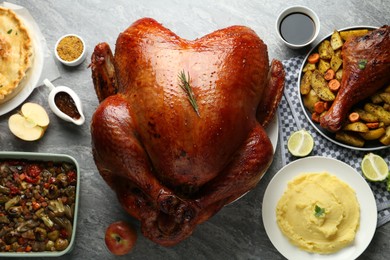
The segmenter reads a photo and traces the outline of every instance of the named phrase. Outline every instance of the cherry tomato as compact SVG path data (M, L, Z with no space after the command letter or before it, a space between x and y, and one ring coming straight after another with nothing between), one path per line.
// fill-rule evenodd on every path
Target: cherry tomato
M34 178L39 176L41 172L41 170L39 166L34 164L35 165L30 165L26 167L26 174L29 175L29 176Z
M75 183L77 178L75 171L70 171L67 173L68 181L71 183Z

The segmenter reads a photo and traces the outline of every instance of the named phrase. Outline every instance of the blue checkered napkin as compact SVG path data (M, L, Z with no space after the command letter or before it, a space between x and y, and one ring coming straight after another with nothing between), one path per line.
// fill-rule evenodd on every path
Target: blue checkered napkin
M360 163L366 152L352 150L342 147L331 142L318 133L309 122L304 113L299 101L299 88L297 83L300 69L303 61L303 57L296 57L291 59L282 61L286 72L286 80L284 93L279 108L280 140L283 166L297 158L289 153L287 149L287 141L292 132L296 131L303 128L311 133L315 141L315 145L311 155L315 155L329 157L345 162L351 166L359 172L361 172ZM377 228L390 221L390 194L386 189L386 183L369 183L376 200L378 211L378 219ZM383 157L389 164L390 160L389 149L379 150L374 152Z

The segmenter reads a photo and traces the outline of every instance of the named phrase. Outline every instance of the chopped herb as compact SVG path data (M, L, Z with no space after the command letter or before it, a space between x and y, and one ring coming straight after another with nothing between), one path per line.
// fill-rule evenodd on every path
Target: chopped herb
M184 70L180 72L178 76L180 80L180 85L179 85L186 93L188 97L190 103L197 114L200 118L200 116L197 103L193 93L192 91L192 87L190 85L190 76L188 72L187 74L188 80L184 71Z
M12 33L12 29L9 29L7 32L7 34L11 34Z
M320 207L317 205L315 207L315 211L314 215L317 217L322 217L325 213L325 209Z
M367 64L367 60L363 59L361 61L360 59L358 63L359 69L363 70L364 68L365 70L365 68Z

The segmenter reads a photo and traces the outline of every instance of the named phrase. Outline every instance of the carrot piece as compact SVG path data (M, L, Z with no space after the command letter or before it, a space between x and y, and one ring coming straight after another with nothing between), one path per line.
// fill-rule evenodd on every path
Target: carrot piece
M23 173L19 175L19 178L22 182L26 177L27 176Z
M314 64L318 62L320 58L320 55L318 53L314 53L310 55L309 54L308 61L309 63Z
M39 210L37 209L41 208L41 204L37 202L33 201L32 204L32 206L34 210Z
M370 129L375 129L379 127L379 122L369 122L365 124L368 125L366 126Z
M333 79L329 81L328 86L330 90L335 92L339 90L340 86L340 82L336 79Z
M314 105L314 111L319 114L320 114L325 111L325 102L321 101L317 101Z
M348 119L349 117L349 121L353 123L359 121L360 117L360 115L356 112L352 112L351 114L350 112Z
M335 71L333 69L329 69L325 72L324 77L325 79L329 81L333 79L334 79L335 75Z
M326 111L329 110L332 104L332 102L328 101L327 102L323 102L325 103L324 106L324 107Z
M311 117L314 122L319 123L320 121L320 114L319 114L315 112L313 114L312 112L312 117Z
M25 249L25 252L30 252L32 249L33 248L29 245L27 245Z
M19 245L20 245L24 244L26 239L22 237L19 237L17 241L18 241Z

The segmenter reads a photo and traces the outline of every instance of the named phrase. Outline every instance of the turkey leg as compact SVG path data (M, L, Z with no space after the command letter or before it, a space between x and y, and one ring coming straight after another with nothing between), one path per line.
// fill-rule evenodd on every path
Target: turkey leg
M390 26L384 26L361 37L356 37L345 42L342 50L343 60L343 74L340 89L330 109L324 116L320 117L320 122L321 126L333 132L338 131L342 126L351 108L360 101L369 97L386 84L390 82Z

